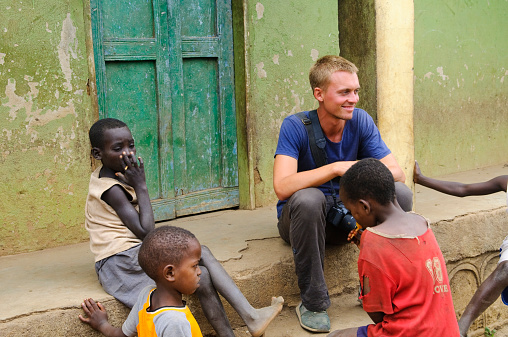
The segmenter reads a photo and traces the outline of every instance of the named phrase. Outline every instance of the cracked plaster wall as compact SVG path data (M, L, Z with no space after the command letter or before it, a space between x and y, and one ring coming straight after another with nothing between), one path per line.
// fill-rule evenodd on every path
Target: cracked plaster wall
M83 225L84 220L83 209L88 187L90 164L87 131L93 117L91 100L87 93L88 72L83 15L83 2L78 0L24 1L7 0L0 3L0 124L1 136L0 173L3 179L0 189L3 199L0 208L2 224L0 228L0 256L82 241L88 237Z
M483 1L419 0L414 2L415 12L414 98L415 104L414 124L415 140L415 156L428 175L440 175L483 167L508 162L508 42L506 35L508 28L508 1Z
M266 0L262 1L246 1L246 71L249 75L246 81L247 89L247 130L253 166L256 207L274 204L276 199L273 189L272 179L273 159L281 123L286 116L300 111L314 109L317 105L311 91L308 79L309 68L321 56L339 53L338 32L337 1L323 0L318 7L312 1L296 0L281 5L280 1Z

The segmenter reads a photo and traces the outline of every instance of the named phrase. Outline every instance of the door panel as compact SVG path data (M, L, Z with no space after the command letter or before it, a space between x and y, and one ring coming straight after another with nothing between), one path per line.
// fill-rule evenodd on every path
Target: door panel
M156 219L163 220L178 216L234 206L238 206L238 179L236 149L236 126L233 84L233 56L231 14L230 1L195 0L168 1L152 0L132 0L128 2L119 2L115 0L91 0L92 27L100 116L119 118L128 124L136 141L138 152L144 159L148 186Z
M179 11L181 19L181 36L213 37L217 36L217 20L216 5L214 0L189 0L185 2L185 6L180 6ZM178 5L178 2L174 3Z
M154 13L152 0L117 1L119 0L102 0L101 3L103 19L103 36L105 39L116 38L154 38Z
M182 173L195 178L185 184L187 189L184 193L194 192L220 186L220 176L218 172L220 165L220 136L219 129L220 121L218 113L218 99L216 94L218 86L217 79L218 74L215 60L201 59L184 59L183 68L185 93L184 97L185 121L185 159L186 170Z
M130 126L134 126L132 131L139 153L142 157L145 164L146 176L151 178L147 180L147 187L152 198L161 197L160 182L158 133L153 131L158 129L158 125L155 62L151 61L127 62L120 62L116 61L106 63L106 76L108 81L105 104L105 108L109 117L118 118ZM126 82L136 83L135 87Z

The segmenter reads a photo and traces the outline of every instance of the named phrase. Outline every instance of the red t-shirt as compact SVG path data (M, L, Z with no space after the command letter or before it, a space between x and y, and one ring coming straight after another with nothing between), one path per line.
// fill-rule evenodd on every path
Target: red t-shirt
M458 325L454 310L448 276L445 263L442 254L432 231L430 227L423 235L416 237L388 236L369 228L363 232L361 240L358 268L362 289L365 277L369 278L370 292L362 297L364 311L369 312L383 312L385 315L382 322L368 326L368 337L390 336L449 337L460 336Z

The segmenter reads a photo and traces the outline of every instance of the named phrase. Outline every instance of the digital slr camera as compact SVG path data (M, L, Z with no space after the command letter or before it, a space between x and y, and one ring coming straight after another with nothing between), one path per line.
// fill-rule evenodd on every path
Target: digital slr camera
M356 221L349 210L345 207L343 203L339 201L339 202L334 204L330 209L327 214L326 220L330 223L335 227L339 228L345 233L349 234L350 231L356 228Z

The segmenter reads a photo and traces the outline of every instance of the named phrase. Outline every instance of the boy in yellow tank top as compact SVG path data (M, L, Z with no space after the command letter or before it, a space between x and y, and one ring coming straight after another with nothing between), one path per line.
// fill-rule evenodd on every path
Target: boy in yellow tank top
M136 336L136 332L139 337L161 337L165 336L178 337L202 337L201 331L196 321L182 297L183 294L193 294L199 286L201 271L199 265L201 257L201 245L193 234L182 228L171 226L161 226L149 233L143 241L138 256L140 265L149 277L153 279L156 285L147 287L141 292L128 317L121 328L112 326L108 321L105 308L91 299L84 300L83 309L87 317L80 316L81 321L88 324L106 336Z

